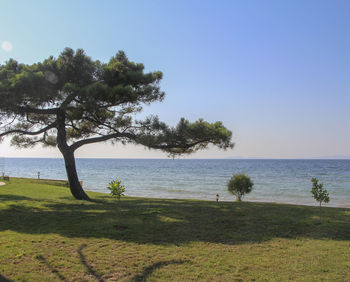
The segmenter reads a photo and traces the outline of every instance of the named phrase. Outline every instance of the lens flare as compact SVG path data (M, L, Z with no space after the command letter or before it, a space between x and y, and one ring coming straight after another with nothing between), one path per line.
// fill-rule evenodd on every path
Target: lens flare
M12 43L11 43L7 41L3 41L1 45L2 49L7 52L13 51L12 50L13 48Z

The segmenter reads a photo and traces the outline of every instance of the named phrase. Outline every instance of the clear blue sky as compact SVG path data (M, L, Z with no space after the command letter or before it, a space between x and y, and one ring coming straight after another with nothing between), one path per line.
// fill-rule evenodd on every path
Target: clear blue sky
M165 101L145 109L145 114L158 114L162 120L174 125L181 116L193 121L200 117L210 121L221 120L233 132L234 150L223 152L213 149L191 156L221 158L232 156L278 158L300 158L334 156L350 156L350 1L293 0L285 1L202 1L180 0L77 1L25 1L1 0L0 5L0 64L11 58L29 64L40 61L51 55L57 56L65 47L82 48L94 59L106 61L119 50L124 50L131 60L143 63L148 71L161 70L164 74L162 88L167 94ZM166 157L162 153L131 147L98 145L94 144L80 149L77 153L77 157ZM39 148L28 150L18 150L8 147L8 141L0 145L0 156L60 156L58 151Z

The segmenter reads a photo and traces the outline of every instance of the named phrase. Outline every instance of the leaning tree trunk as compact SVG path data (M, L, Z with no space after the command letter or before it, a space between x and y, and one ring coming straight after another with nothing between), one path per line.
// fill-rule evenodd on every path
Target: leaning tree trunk
M71 192L74 197L79 200L91 200L88 196L84 191L79 181L76 169L74 154L74 152L69 151L64 153L63 154L64 159L65 163L65 166Z
M57 121L58 125L57 130L57 145L64 158L66 171L69 183L71 193L76 199L81 200L90 200L90 199L83 189L79 181L76 169L74 154L74 150L67 144L67 139L65 127L65 115L63 111L60 111L57 115Z

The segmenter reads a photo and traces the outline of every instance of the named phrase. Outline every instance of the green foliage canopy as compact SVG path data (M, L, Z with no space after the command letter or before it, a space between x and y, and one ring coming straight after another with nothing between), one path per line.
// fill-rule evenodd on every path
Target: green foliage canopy
M318 183L318 179L314 178L312 178L312 190L311 190L313 197L316 201L320 203L320 207L322 203L322 202L327 203L330 201L329 194L327 190L323 188L323 183Z
M142 105L146 105L156 101L162 101L165 94L160 89L159 83L162 78L162 73L158 71L145 73L143 64L130 62L124 52L120 51L106 63L94 61L79 48L76 52L67 47L58 58L50 57L42 62L31 65L20 64L11 58L5 65L0 65L0 119L1 125L0 136L13 135L12 144L21 147L30 147L38 143L50 146L57 146L58 116L64 112L64 125L66 133L66 139L73 151L85 144L110 140L114 142L133 143L165 151L171 154L178 154L191 153L199 149L205 148L211 143L223 149L232 148L231 137L232 133L223 126L221 122L210 124L200 119L193 123L182 118L176 127L169 127L155 116L149 117L142 121L134 120L134 114L142 111Z
M110 191L110 195L117 198L119 201L122 195L123 196L124 196L125 188L125 186L121 184L121 180L120 180L117 179L110 182L108 187L107 187Z

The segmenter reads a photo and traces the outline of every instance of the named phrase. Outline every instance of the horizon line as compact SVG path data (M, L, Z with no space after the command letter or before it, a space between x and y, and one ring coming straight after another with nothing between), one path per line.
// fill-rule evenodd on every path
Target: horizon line
M114 159L147 160L180 160L178 159L185 160L350 160L350 156L339 156L329 157L325 156L323 157L236 157L214 158L170 158L172 157L166 158L130 158L106 157L75 157L75 159ZM63 159L63 157L43 157L29 156L17 157L19 156L14 157L0 156L0 158L4 159L9 158L24 158L28 159L32 158L39 159Z

